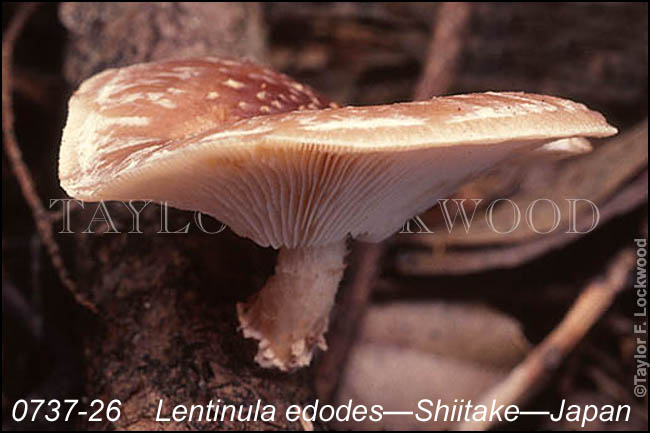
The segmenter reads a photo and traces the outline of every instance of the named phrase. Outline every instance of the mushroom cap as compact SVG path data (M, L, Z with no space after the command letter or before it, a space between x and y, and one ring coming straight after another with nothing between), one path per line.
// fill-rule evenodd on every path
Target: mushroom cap
M67 122L63 132L59 161L59 176L63 188L73 196L79 194L88 200L94 200L96 187L109 180L112 175L105 165L138 160L143 154L163 149L173 142L239 120L263 114L271 114L308 108L315 109L330 106L330 101L287 76L249 62L209 57L191 59L171 60L139 64L117 69L108 69L84 81L70 99Z
M70 100L68 121L63 133L59 172L62 187L74 198L93 201L143 199L160 201L179 208L205 212L230 226L233 231L263 246L296 248L339 242L348 235L367 241L379 241L393 233L407 220L494 165L555 140L573 137L603 137L617 133L600 115L581 104L550 96L509 92L496 92L438 97L428 101L364 107L325 108L329 101L285 76L250 64L210 59L145 64L105 72L85 81ZM259 109L268 106L266 96L281 103L277 115ZM267 92L262 99L257 94L264 82Z

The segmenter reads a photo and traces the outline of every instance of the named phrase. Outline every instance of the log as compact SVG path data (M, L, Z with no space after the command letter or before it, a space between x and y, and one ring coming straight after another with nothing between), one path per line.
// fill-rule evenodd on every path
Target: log
M255 343L241 337L235 312L235 302L242 301L260 287L272 270L275 258L273 252L259 247L226 231L211 235L201 232L193 222L193 213L169 210L169 227L172 232L191 222L193 226L188 233L161 234L160 207L151 204L145 209L141 223L143 234L131 233L131 215L120 202L108 204L109 215L120 234L109 233L110 226L97 221L89 227L94 233L76 234L76 274L79 278L80 287L99 310L99 325L85 333L85 343L87 395L91 399L100 398L106 403L114 399L122 401L122 415L112 426L119 429L234 429L297 429L299 424L287 422L282 415L290 404L305 405L311 398L311 369L306 369L293 374L282 374L261 369L254 363ZM277 408L274 422L225 420L158 423L156 419L159 404L163 405L166 417L176 405L206 405L211 399L216 406L220 398L222 404L248 407L260 400L262 405L270 404ZM97 204L88 203L85 210L74 218L74 224L85 230L97 208ZM206 228L220 227L204 218Z
M68 32L68 42L64 67L65 78L71 83L78 84L84 79L107 68L166 58L211 55L226 57L248 57L262 62L266 55L266 33L262 18L262 9L259 3L223 3L218 5L207 3L186 2L172 3L92 3L86 4L70 2L61 4L58 16Z

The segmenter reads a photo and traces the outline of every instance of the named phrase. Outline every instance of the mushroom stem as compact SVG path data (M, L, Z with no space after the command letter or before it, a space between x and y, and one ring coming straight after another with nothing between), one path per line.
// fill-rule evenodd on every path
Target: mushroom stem
M237 303L238 318L245 337L259 339L259 348L256 358L257 363L265 368L274 367L287 371L309 364L315 344L324 351L327 347L324 337L328 324L330 311L333 306L337 289L343 274L346 249L345 241L323 246L304 247L291 249L286 248L280 249L274 275L270 277L262 289L245 303Z

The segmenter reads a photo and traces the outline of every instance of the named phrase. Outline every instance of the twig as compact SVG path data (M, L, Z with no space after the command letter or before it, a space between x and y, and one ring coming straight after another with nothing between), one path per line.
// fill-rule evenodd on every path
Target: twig
M487 392L480 400L478 404L491 405L493 401L497 401L499 405L522 404L535 392L549 374L557 368L561 361L576 345L609 307L617 295L624 287L630 269L635 260L632 250L623 250L609 265L604 279L592 282L584 289L562 321L529 355L526 359L513 370L507 378ZM458 430L486 430L492 427L494 422L490 420L472 421L461 423Z
M343 290L340 302L340 310L337 314L336 319L332 324L328 333L328 344L329 348L327 354L319 365L315 375L315 382L316 394L322 399L330 401L334 398L341 370L345 364L350 349L356 337L357 330L364 313L378 273L378 263L382 255L384 248L382 244L357 243L356 259L350 268L354 270Z
M71 279L62 259L58 245L54 238L49 213L44 207L36 191L31 173L22 158L15 133L12 93L12 65L13 53L17 37L19 36L27 20L37 7L39 3L28 3L19 6L6 31L3 36L2 47L2 114L3 146L24 198L31 209L36 225L37 230L45 246L54 267L63 285L67 288L78 303L93 312L97 313L96 307L82 294L78 292L75 282Z
M300 411L301 409L299 420L300 424L304 431L308 431L309 432L314 431L314 427L312 422L304 416L304 410L301 406Z
M14 74L12 74L12 83L14 91L22 96L32 104L37 105L46 110L53 110L55 105L56 97L60 94L61 84L54 76L34 71L30 69L21 69L14 66Z
M450 87L458 68L459 58L462 50L464 36L471 14L471 4L464 2L444 2L440 6L434 22L433 34L429 48L427 61L414 95L414 100L425 100L437 95L444 94Z
M6 274L3 265L2 291L3 313L9 316L15 315L19 319L17 322L23 325L30 335L35 341L40 342L42 335L42 317L40 313L34 310L24 297L22 292L15 287L5 276Z

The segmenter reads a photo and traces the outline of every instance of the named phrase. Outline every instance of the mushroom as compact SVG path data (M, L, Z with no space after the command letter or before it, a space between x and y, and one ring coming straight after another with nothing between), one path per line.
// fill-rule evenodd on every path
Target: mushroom
M376 106L340 108L286 76L252 64L214 58L202 58L149 63L105 71L85 81L70 99L68 119L62 137L59 165L60 184L70 196L87 201L149 199L208 214L227 224L234 232L263 246L279 249L275 273L249 301L236 306L244 336L259 339L258 364L287 371L310 363L314 346L326 349L324 335L339 283L343 275L347 238L377 243L398 230L405 221L423 211L467 181L506 159L528 153L551 141L582 136L603 137L617 133L600 114L572 101L549 96L510 92L494 92L438 97L428 101Z

